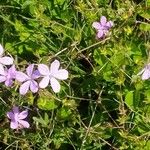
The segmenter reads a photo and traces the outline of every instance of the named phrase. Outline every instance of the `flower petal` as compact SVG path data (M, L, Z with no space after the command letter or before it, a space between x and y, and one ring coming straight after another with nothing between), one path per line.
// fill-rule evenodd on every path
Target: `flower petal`
M52 77L50 80L51 86L54 92L57 93L60 91L60 84L59 83L56 79Z
M39 64L38 67L38 69L41 75L48 75L50 72L48 66L47 66L43 64Z
M98 39L99 38L101 38L105 35L104 34L103 30L99 30L97 34Z
M19 93L22 95L24 95L28 92L31 81L27 81L25 82L21 85L19 89Z
M98 30L101 29L101 24L98 22L93 22L92 27L93 27Z
M14 114L18 114L19 112L19 108L16 106L14 106L13 109Z
M108 21L106 24L106 25L108 28L109 29L113 26L113 22L112 21Z
M18 120L19 124L24 128L29 128L30 126L28 122L23 120Z
M18 127L18 122L16 121L11 121L10 126L12 129L17 129Z
M22 111L20 114L19 112L18 119L25 119L28 115L28 110L24 110L26 111Z
M11 112L7 112L7 117L12 120L14 120L14 113Z
M0 83L6 81L6 77L4 76L0 76Z
M26 69L27 74L30 78L32 76L33 68L34 68L34 64L30 64Z
M23 82L29 79L29 78L25 73L18 71L16 73L16 78L19 82Z
M3 46L0 44L0 55L1 57L4 52Z
M5 75L6 71L5 73L4 67L1 63L0 65L0 73L1 75Z
M41 77L41 75L39 71L40 70L35 70L34 72L33 70L32 79L36 79L40 77Z
M41 88L46 88L48 86L50 78L48 77L50 76L44 76L46 77L42 77L44 78L40 81L39 86Z
M4 65L9 65L13 64L13 58L7 56L5 57L1 57L0 59L0 63Z
M11 78L15 78L16 76L16 70L15 65L12 65L8 70L8 74Z
M150 70L149 69L145 69L144 73L142 75L142 80L146 80L150 78Z
M38 83L36 81L32 80L30 84L30 90L34 93L36 93L38 90Z
M104 26L106 25L107 20L105 16L102 16L100 20L101 25Z
M13 82L13 80L9 78L10 79L6 79L5 84L8 88L9 87L12 86Z
M64 80L68 78L68 71L64 69L60 69L54 76L56 78L62 80Z
M57 73L60 65L60 62L57 60L55 60L51 63L50 68L50 73L53 74Z

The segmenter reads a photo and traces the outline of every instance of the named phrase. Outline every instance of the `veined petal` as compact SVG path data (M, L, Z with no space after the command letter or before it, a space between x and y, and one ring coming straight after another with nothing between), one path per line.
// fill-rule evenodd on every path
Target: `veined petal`
M98 39L99 38L101 38L105 35L104 34L103 30L99 30L97 34Z
M6 79L5 84L8 88L9 87L12 86L13 82L13 80L9 78L10 79Z
M41 88L46 88L48 85L50 80L49 76L44 76L46 77L42 77L44 78L40 81L39 86Z
M0 63L4 65L9 65L13 64L13 58L6 56L5 57L1 57L0 59Z
M40 77L41 77L41 75L39 71L40 70L35 70L34 72L33 70L32 79L36 79Z
M23 82L29 79L29 78L25 73L18 71L16 73L16 78L19 82Z
M31 81L27 81L25 82L20 86L19 91L21 95L24 95L28 92Z
M11 112L7 112L7 117L12 120L14 120L14 114Z
M4 67L1 63L0 66L0 73L1 75L5 75L5 72Z
M54 76L56 78L62 80L64 80L68 78L68 71L64 69L60 69Z
M93 27L98 30L101 29L101 24L98 22L93 22L92 27Z
M26 111L21 111L23 112L19 113L18 117L19 121L21 119L25 119L28 115L28 110L24 110Z
M4 82L5 80L6 82L6 77L4 76L0 76L0 83Z
M38 90L38 83L36 81L32 80L30 84L30 90L34 93L36 93Z
M50 80L51 86L54 92L57 93L60 91L60 84L59 83L56 79L52 77Z
M60 62L58 60L54 60L51 64L50 69L50 73L53 74L57 73L60 65Z
M19 124L24 128L29 128L30 126L28 122L23 120L18 120Z
M144 73L142 75L142 80L146 80L150 78L150 70L149 69L145 69Z
M30 78L31 77L33 72L34 64L30 64L26 69L27 74Z
M18 127L18 122L16 121L11 121L10 126L12 129L17 129Z
M50 72L48 66L47 66L43 64L39 64L38 67L38 69L41 75L49 75Z
M9 74L11 78L15 78L16 74L16 70L15 65L12 65L8 70L8 74Z
M113 26L113 22L112 21L108 21L106 24L106 25L108 28L109 29Z
M19 112L19 108L16 106L14 106L13 109L14 114L18 114Z
M104 26L106 25L107 20L105 16L102 16L100 20L101 25Z
M3 46L0 44L0 56L2 56L4 52Z

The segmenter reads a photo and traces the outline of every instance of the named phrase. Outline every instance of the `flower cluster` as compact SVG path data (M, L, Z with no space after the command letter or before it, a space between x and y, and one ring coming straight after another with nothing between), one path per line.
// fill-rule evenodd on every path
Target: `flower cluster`
M109 31L109 29L113 26L113 22L112 21L108 21L107 23L107 20L105 16L103 16L100 18L100 22L93 22L92 26L97 30L97 36L96 36L98 39L103 38L106 36Z
M20 81L21 85L19 89L19 93L22 95L24 95L30 90L34 93L38 92L38 89L41 88L46 88L50 82L50 84L54 92L57 93L60 91L60 85L58 81L59 80L64 80L68 78L68 71L65 69L59 69L60 65L60 62L57 60L55 60L51 63L50 68L44 64L39 64L37 65L37 69L35 69L35 65L34 64L30 64L26 69L26 75L24 72L18 71L16 69L14 64L13 63L13 58L9 57L2 57L2 55L4 52L4 50L2 46L0 44L0 83L5 81L5 85L8 86L12 86L14 80ZM11 67L7 68L6 65L12 65ZM40 80L41 77L41 80L38 85L37 79Z

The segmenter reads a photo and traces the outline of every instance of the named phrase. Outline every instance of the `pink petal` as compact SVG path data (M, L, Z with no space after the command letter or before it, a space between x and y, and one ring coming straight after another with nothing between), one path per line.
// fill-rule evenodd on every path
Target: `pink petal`
M34 68L34 64L30 64L26 69L27 74L30 78L32 76L33 68Z
M46 77L42 77L44 78L40 81L39 86L41 88L46 88L48 86L50 78L49 80L49 76L44 76Z
M12 120L14 120L14 114L12 112L8 112L7 115L8 118Z
M98 39L99 38L101 38L105 35L104 34L103 30L99 30L97 34Z
M113 26L113 22L111 21L110 21L106 23L106 25L109 29L110 28Z
M15 78L16 74L16 70L15 65L12 65L8 70L8 74L12 77L10 78Z
M50 72L48 66L47 66L43 64L39 64L38 67L38 69L41 75L48 75Z
M6 73L5 72L4 67L1 63L0 65L0 73L1 75L5 75Z
M50 73L53 74L57 73L60 65L60 62L58 60L54 60L51 64L50 69Z
M23 82L29 79L29 78L25 73L18 71L16 73L16 78L19 82Z
M54 78L51 78L50 80L51 86L54 92L57 93L60 91L60 85L58 81Z
M98 30L101 29L101 24L98 22L93 22L92 27L93 27Z
M16 106L14 106L13 109L14 114L18 114L19 112L19 108Z
M18 120L19 124L24 128L29 128L30 126L28 122L23 120Z
M41 75L39 71L40 70L35 70L34 72L33 70L32 79L36 79L40 77L41 77Z
M20 114L19 112L18 119L25 119L28 115L28 110L24 110L26 111L22 111Z
M4 76L0 76L0 83L6 81L6 77Z
M150 70L149 69L145 69L144 73L142 75L142 80L146 80L150 78Z
M4 52L4 50L1 44L0 45L0 56L2 56Z
M11 121L10 126L12 129L17 129L18 127L18 122L16 121Z
M5 81L5 85L8 87L12 86L13 82L13 80L12 79L8 79Z
M62 80L64 80L68 78L68 71L64 69L60 69L54 76L56 78Z
M0 59L0 63L4 65L9 65L13 64L13 58L9 57L5 56L7 57L1 57Z
M104 26L106 25L107 20L105 16L102 16L100 20L101 25Z
M38 90L38 85L36 81L32 80L30 84L30 90L34 93L36 93Z
M27 81L21 85L19 91L21 95L24 95L28 92L31 81Z

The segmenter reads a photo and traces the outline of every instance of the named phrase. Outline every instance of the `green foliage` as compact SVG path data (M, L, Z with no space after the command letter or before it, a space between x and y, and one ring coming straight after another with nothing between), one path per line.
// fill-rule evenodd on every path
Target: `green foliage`
M149 61L150 45L149 36L150 38L150 0L141 1L139 0L112 0L33 0L0 0L0 20L1 24L0 33L0 39L2 44L5 48L5 53L10 54L14 56L17 69L24 69L27 64L33 63L37 64L42 63L48 64L57 58L62 63L61 65L69 71L69 79L61 83L61 92L57 94L53 93L50 86L43 90L40 89L38 93L34 94L29 93L23 97L18 94L18 87L7 88L1 84L0 91L0 138L1 142L0 149L19 149L68 150L72 149L89 150L99 150L116 149L124 150L129 149L142 150L148 150L150 146L149 138L150 134L150 80L142 81L140 75L137 75ZM29 110L29 118L30 128L16 131L9 130L9 122L5 114L15 105L22 106L27 106ZM93 21L98 21L102 15L115 23L111 29L108 36L104 39L99 40L95 38L96 32L92 25Z

